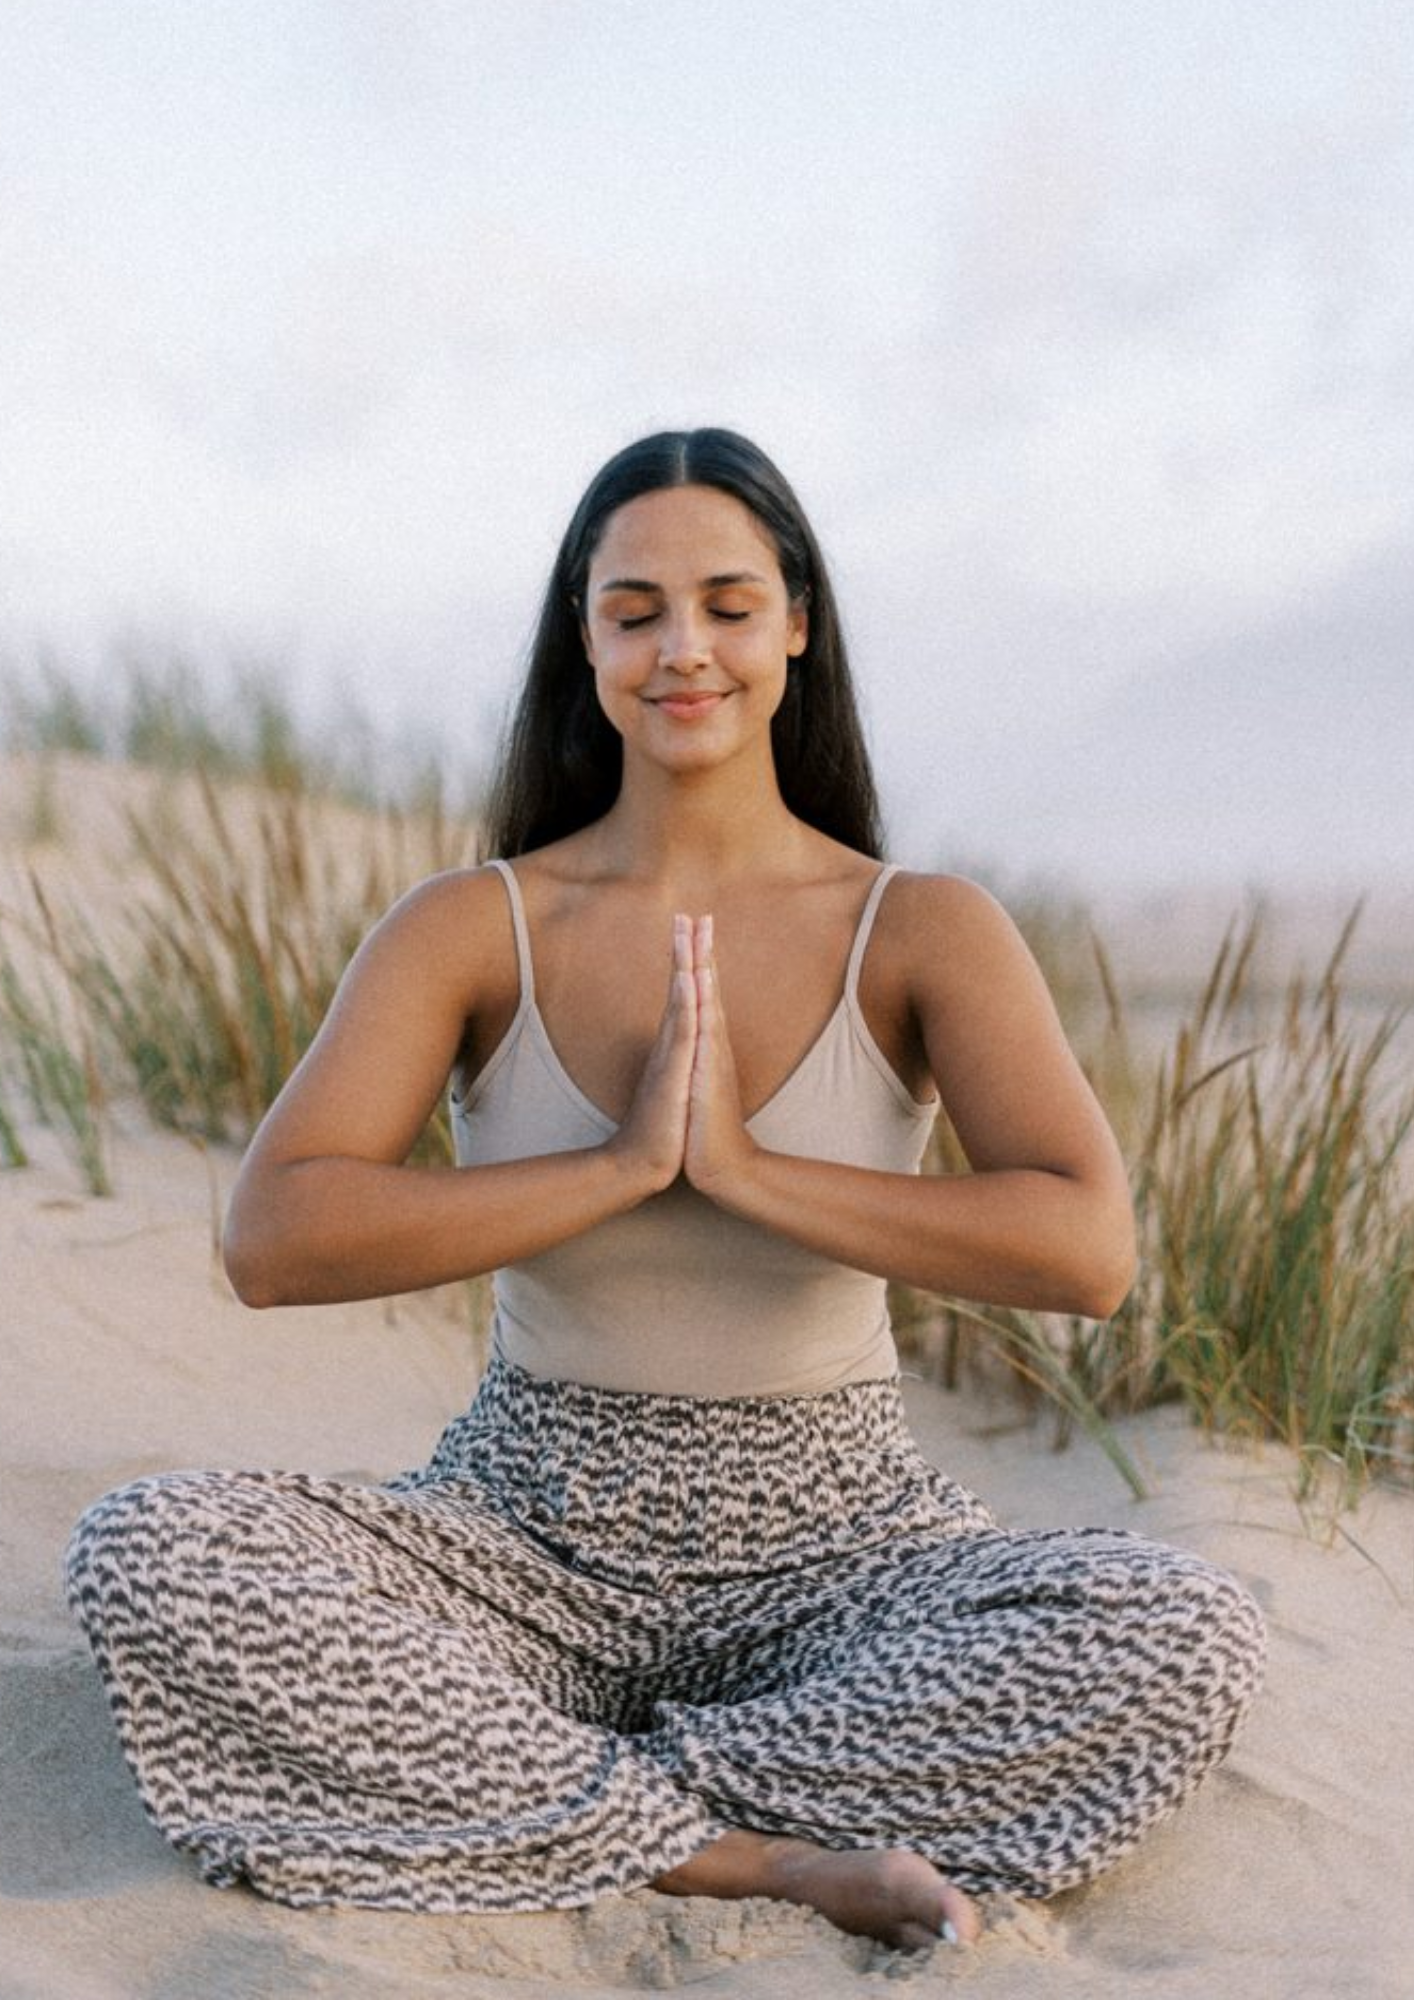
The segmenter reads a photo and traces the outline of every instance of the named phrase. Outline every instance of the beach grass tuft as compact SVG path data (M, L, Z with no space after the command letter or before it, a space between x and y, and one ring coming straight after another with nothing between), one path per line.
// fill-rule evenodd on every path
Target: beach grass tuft
M52 972L38 959L35 970L26 972L5 944L0 944L0 1036L20 1073L33 1116L58 1133L80 1168L85 1188L96 1197L112 1193L107 1126L108 1090L91 1019L65 978L64 945L52 908L37 878L30 879L41 927L36 938L49 959ZM22 1164L23 1149L14 1122L6 1116L0 1141L12 1164Z
M1359 912L1355 912L1316 979L1291 978L1278 1005L1263 1012L1251 989L1260 921L1226 936L1203 989L1153 1074L1134 1184L1144 1258L1139 1284L1110 1327L1107 1393L1133 1406L1177 1390L1204 1423L1215 1430L1280 1436L1301 1456L1304 1485L1330 1463L1358 1476L1375 1451L1392 1455L1398 1406L1414 1372L1414 1215L1406 1167L1414 1091L1396 1078L1389 1058L1403 1018L1393 1009L1361 1024L1346 1003L1340 976Z

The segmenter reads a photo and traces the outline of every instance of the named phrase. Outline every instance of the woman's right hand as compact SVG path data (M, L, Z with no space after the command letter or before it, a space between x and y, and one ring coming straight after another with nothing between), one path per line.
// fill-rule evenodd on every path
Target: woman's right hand
M627 1111L615 1135L607 1143L607 1150L644 1181L652 1193L668 1188L683 1169L697 1024L692 925L689 917L677 915L673 926L673 965L667 1001L657 1034Z

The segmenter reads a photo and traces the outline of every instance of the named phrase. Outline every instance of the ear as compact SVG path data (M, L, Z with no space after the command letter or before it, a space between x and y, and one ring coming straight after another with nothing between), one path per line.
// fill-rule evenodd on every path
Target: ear
M809 630L806 598L802 598L788 610L786 654L790 658L800 657L804 652L808 643Z

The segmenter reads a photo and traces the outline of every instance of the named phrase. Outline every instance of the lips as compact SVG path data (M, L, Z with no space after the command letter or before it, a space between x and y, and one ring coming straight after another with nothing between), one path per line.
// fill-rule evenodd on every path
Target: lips
M711 711L726 698L726 691L700 691L690 694L675 694L650 698L651 704L662 712L673 716L688 717Z

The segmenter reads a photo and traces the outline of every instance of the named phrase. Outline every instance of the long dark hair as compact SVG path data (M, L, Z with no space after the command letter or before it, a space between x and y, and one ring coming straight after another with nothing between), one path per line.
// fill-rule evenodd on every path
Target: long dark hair
M858 851L880 858L883 839L876 790L860 723L838 612L819 546L794 491L768 457L746 438L723 428L660 432L628 446L608 461L589 485L565 533L547 586L530 652L527 677L501 754L486 813L486 852L511 857L581 829L605 814L617 798L622 778L622 743L599 706L581 636L578 607L592 559L610 515L647 492L692 484L714 487L743 502L772 537L790 601L808 603L808 643L803 655L789 663L786 693L770 725L777 778L785 805L799 818Z

